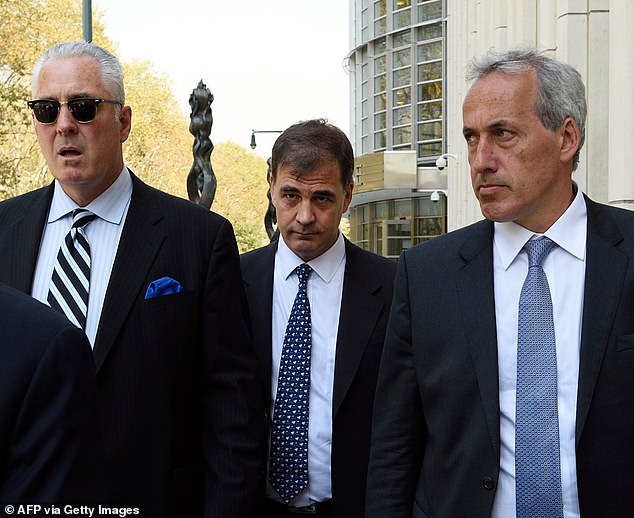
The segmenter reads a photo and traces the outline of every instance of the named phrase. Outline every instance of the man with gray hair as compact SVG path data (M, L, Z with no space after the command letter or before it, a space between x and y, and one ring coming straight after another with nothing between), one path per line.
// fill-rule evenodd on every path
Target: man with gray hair
M467 78L474 80L463 102L463 131L467 146L473 189L486 219L405 251L400 259L376 395L367 494L366 517L495 517L630 517L634 506L634 377L634 213L592 202L571 179L584 141L586 109L584 85L576 69L529 48L489 54L473 62Z
M154 518L190 516L203 516L231 517L251 516L263 481L264 411L255 355L251 345L237 248L232 225L224 218L193 203L165 194L143 183L124 165L122 146L131 129L132 108L125 104L122 68L117 58L97 45L80 41L58 44L45 51L34 66L31 107L37 139L54 181L46 187L0 203L0 280L50 305L87 332L96 364L98 394L97 411L104 448L110 498L104 503L119 508L137 508L142 515Z

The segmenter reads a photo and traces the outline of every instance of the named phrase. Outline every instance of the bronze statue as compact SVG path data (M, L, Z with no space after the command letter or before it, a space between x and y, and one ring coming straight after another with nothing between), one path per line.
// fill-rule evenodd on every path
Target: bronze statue
M194 161L187 178L187 192L190 200L210 209L215 196L217 181L211 165L210 156L213 149L213 144L209 138L213 121L211 105L214 99L213 95L201 80L190 96L189 103L191 108L189 132L195 137L193 148Z

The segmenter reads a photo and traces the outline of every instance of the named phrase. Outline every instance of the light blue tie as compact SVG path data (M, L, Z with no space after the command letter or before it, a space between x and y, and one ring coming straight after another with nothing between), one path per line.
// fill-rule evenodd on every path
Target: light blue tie
M560 465L557 396L557 368L552 301L547 278L542 268L542 262L556 244L547 237L528 241L525 247L529 261L528 273L521 292L519 305L518 328L515 459L516 471L516 504L517 518L562 518L563 512Z
M299 279L298 290L291 312L286 330L281 357L277 391L274 409L270 456L269 479L272 486L285 503L289 503L308 485L308 431L309 409L311 328L310 308L307 293L307 280L312 270L310 266L304 263L295 270Z

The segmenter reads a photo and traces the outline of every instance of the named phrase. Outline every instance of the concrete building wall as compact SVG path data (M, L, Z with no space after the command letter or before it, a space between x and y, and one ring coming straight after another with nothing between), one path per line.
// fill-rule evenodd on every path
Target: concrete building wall
M448 201L447 214L448 231L481 219L480 210L471 188L466 150L462 134L461 104L468 87L464 77L467 65L471 57L483 54L492 47L503 49L521 45L537 47L574 66L581 74L587 87L588 111L586 142L573 178L587 194L595 200L626 207L634 207L634 175L629 171L630 139L634 132L634 97L631 93L634 76L634 0L446 0L446 102L447 152L457 156L447 166Z

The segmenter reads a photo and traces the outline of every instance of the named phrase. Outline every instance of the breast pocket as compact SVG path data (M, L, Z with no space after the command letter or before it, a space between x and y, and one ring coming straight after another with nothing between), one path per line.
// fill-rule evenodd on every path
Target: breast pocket
M634 349L634 335L622 335L617 337L617 342L616 346L618 352L622 352L629 351Z

